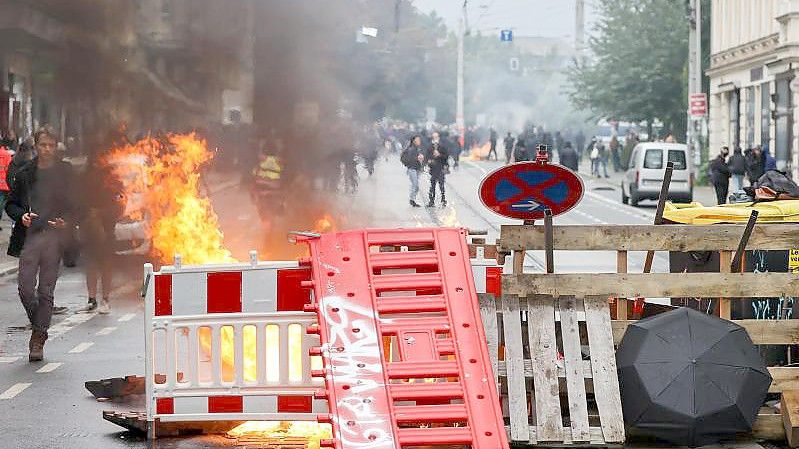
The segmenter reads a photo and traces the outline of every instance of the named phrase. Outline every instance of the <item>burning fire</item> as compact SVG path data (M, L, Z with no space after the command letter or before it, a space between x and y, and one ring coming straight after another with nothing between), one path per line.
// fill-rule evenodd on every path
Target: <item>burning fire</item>
M213 156L202 139L193 134L170 134L162 139L148 137L133 143L114 148L104 155L102 161L122 182L126 201L126 219L146 222L152 244L153 255L163 262L169 262L175 254L180 254L184 263L192 265L236 262L229 251L223 245L223 235L209 198L202 193L200 188L201 172ZM319 440L332 437L330 426L309 422L273 422L249 421L230 431L230 437L250 436L284 442L297 442L309 448L319 448ZM288 327L288 340L284 346L288 348L288 381L302 382L302 358L306 356L302 350L303 328L297 324ZM256 326L243 326L241 338L243 349L242 371L244 382L258 382ZM266 326L266 369L263 378L267 383L279 381L280 365L280 334L278 326ZM230 382L235 381L235 338L233 326L222 326L219 338L223 381ZM213 341L210 327L201 327L198 332L200 345L205 357L201 376L209 376ZM315 226L320 233L335 229L333 218L326 214ZM321 357L312 357L311 368L318 369L322 366Z
M242 424L226 433L229 437L238 438L243 436L261 438L268 442L274 441L278 447L283 447L279 443L291 443L295 441L299 444L307 444L307 449L320 449L320 439L328 439L332 438L332 430L330 424L319 424L312 422L274 422L250 421Z
M127 144L113 149L104 156L103 161L123 182L126 197L131 198L137 195L141 196L142 208L134 211L126 211L131 219L147 221L155 255L163 262L168 262L176 254L180 254L185 264L202 264L216 262L235 262L230 252L223 246L223 235L218 226L218 219L208 198L200 192L200 171L214 157L202 139L193 134L169 134L163 139L148 137L133 144ZM138 165L143 172L139 176L131 175L131 168Z
M490 151L490 143L486 142L481 146L473 146L470 150L467 156L464 156L464 159L474 161L486 160Z
M334 220L331 215L326 213L323 217L317 220L314 225L314 232L324 233L336 231L336 225Z

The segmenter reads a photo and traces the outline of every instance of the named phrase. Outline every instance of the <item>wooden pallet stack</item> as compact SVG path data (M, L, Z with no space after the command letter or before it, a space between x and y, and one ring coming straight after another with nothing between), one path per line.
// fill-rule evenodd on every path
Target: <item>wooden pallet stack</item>
M511 439L518 443L562 445L567 444L596 445L621 444L625 439L614 353L614 348L631 322L628 318L628 298L719 298L716 312L723 318L731 318L731 302L738 298L799 297L799 275L787 273L731 273L730 262L745 227L738 225L690 226L680 225L660 225L555 226L553 230L554 250L579 251L612 251L616 253L617 273L522 273L523 254L529 250L545 250L544 226L502 226L499 251L514 253L514 273L503 275L503 296L498 302L484 297L482 306L489 347L496 356L496 374L506 402ZM628 273L628 253L632 251L719 251L721 264L721 273ZM799 320L734 320L748 331L755 345L789 345L799 343ZM786 250L799 246L799 225L756 225L748 243L746 250ZM773 411L759 414L753 435L765 439L783 439L799 421L788 414L791 409L799 412L799 404L782 408L786 418ZM799 389L799 367L768 367L774 379L771 393ZM610 320L610 303L614 303L616 320ZM785 402L790 402L791 394L786 394Z

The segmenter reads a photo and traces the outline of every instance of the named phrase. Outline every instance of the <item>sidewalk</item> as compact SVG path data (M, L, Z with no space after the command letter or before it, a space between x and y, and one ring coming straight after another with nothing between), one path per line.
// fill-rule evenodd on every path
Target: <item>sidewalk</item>
M598 182L607 184L615 188L619 193L618 201L621 203L621 182L625 171L618 172L614 172L612 168L612 164L608 164L608 172L609 178L596 178L591 175L590 165L590 161L585 159L580 161L579 170L579 174L586 178L589 178ZM700 203L704 206L715 206L717 203L714 189L710 186L695 186L694 189L693 201Z

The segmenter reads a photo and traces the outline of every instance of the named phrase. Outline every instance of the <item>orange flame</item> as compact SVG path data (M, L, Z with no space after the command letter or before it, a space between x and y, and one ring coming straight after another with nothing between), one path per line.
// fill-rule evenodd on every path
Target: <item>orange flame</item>
M331 215L326 213L323 217L317 220L314 225L314 231L321 233L333 232L337 230L336 223L334 219Z
M180 254L184 263L188 265L236 262L229 251L223 245L223 235L209 198L202 193L200 187L201 171L213 157L204 140L192 134L169 134L163 140L150 137L111 149L100 161L122 181L126 202L126 219L146 221L154 254L162 262L170 262L175 254ZM330 427L314 423L250 421L230 431L230 437L251 435L277 441L301 441L310 448L318 448L320 439L330 438ZM243 349L242 372L245 383L258 381L256 326L244 326L241 337ZM235 380L235 337L233 326L221 326L219 340L223 381L230 382ZM280 372L280 338L277 326L266 326L266 372L262 375L266 382L276 382ZM302 380L302 339L303 331L299 325L291 325L288 330L288 348L289 380L296 383ZM210 327L201 327L198 332L199 342L206 359L200 369L208 375L213 342ZM322 232L334 227L332 218L326 216L317 223ZM312 357L311 368L318 369L322 365L320 357Z
M464 157L464 159L472 161L486 160L490 151L490 144L491 143L487 142L481 146L473 146L470 150L468 155Z
M126 211L131 219L147 219L154 253L163 262L169 262L175 254L180 254L184 264L202 264L216 262L234 262L232 255L223 245L223 235L218 226L218 219L208 198L200 192L200 171L214 156L208 149L204 140L192 134L168 134L165 139L145 138L133 144L127 144L113 149L103 157L103 161L124 182L126 198L142 196L143 208L137 211ZM140 176L131 175L131 167L136 160L143 170Z

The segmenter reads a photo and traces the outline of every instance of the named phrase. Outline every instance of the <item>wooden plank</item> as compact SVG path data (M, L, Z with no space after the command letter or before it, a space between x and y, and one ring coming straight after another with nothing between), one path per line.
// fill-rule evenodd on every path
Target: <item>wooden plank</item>
M519 298L515 296L503 295L501 300L502 304L504 338L505 342L505 358L507 366L508 399L511 430L511 440L516 441L528 441L531 437L529 433L526 384L524 375L522 362L523 358L521 321L519 305Z
M799 390L799 367L769 367L768 369L773 379L772 383L768 391L774 393L794 390Z
M478 294L480 311L486 338L487 345L495 379L495 384L498 384L498 352L499 338L496 301L493 294Z
M610 445L605 445L601 428L597 427L590 427L590 439L588 443L591 447L602 446L612 446ZM576 442L571 440L571 436L570 427L566 426L564 429L564 434L566 438L563 442L552 444L540 444L540 446L549 447L561 447L564 445L570 445L577 443L575 447L584 447L587 445L583 442ZM536 426L530 426L530 433L534 439L536 436ZM509 426L505 426L507 432L510 432ZM534 442L529 444L535 444Z
M782 392L781 401L781 413L783 421L783 426L785 431L788 444L791 448L795 448L799 446L799 390L787 390Z
M579 442L590 440L587 403L579 327L579 323L576 314L577 302L574 297L561 298L559 306L564 360L572 439Z
M766 320L747 319L743 320L731 320L735 323L745 328L754 344L759 345L780 345L799 344L799 320ZM618 346L628 325L636 321L633 320L613 320L612 323L614 342Z
M601 425L605 441L609 443L621 443L625 440L624 425L620 395L620 388L618 379L608 306L605 297L597 296L588 296L584 300L590 354L596 403L599 411Z
M785 440L785 432L782 421L782 416L777 413L772 414L768 413L759 413L753 425L752 435L753 437L773 441L781 441Z
M729 251L720 251L720 273L731 273L731 265L732 253ZM731 316L731 303L729 297L725 298L720 298L719 303L719 317L730 320ZM718 291L726 292L726 289Z
M525 251L515 251L513 254L513 274L524 274L524 265Z
M537 427L537 441L542 442L563 441L562 415L560 405L559 383L556 364L557 356L557 345L555 331L555 318L554 299L550 296L535 296L527 299L528 311L528 330L529 346L533 363L533 383L535 391L535 423Z
M590 361L586 360L583 360L581 366L583 378L590 379L592 376ZM528 378L533 378L533 371L532 366L534 362L530 359L525 359L523 363L524 365L524 376ZM564 366L563 361L558 361L556 364L558 377L561 378L566 378L566 372ZM500 377L505 377L507 372L506 369L506 361L498 361L498 372Z
M750 297L799 297L799 275L788 273L632 273L627 274L603 273L549 274L531 273L518 275L503 275L502 283L503 291L509 294L523 296L530 294L538 294L555 296L568 295L582 296L629 297L700 297L707 298L718 297L719 292L724 292L726 296L733 298Z
M746 225L719 224L706 226L684 225L560 225L553 228L555 250L579 251L594 250L615 251L619 250L634 251L702 251L735 250ZM755 226L747 246L747 250L785 250L796 248L799 241L799 227L794 224L767 224ZM519 225L502 225L501 230L500 251L515 251L520 249L535 250L545 250L544 233L542 227Z
M619 320L626 320L628 317L628 302L627 298L616 298L616 318ZM617 251L617 273L627 273L628 267L628 255L627 251Z

